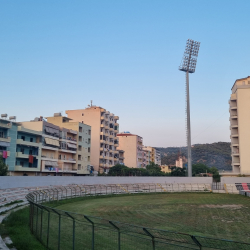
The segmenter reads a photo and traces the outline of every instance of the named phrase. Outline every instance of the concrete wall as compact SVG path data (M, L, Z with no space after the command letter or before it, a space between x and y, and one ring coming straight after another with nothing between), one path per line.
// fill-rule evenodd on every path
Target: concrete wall
M240 183L250 183L250 177L221 177L221 183L229 184Z
M212 184L212 177L100 177L78 176L74 177L68 176L69 177L59 176L16 176L5 176L0 178L0 189L22 187L34 187L54 185L80 184L88 184L86 185L95 184L117 184L140 183L194 183L192 184L199 183L205 183ZM250 183L250 177L249 180Z

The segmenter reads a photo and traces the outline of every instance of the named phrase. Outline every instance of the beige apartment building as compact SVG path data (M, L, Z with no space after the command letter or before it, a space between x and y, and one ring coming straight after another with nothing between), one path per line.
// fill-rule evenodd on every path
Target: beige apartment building
M92 105L85 109L73 110L69 110L65 111L69 118L70 118L74 121L81 122L87 124L91 126L92 135L91 140L91 164L95 170L101 173L109 171L109 168L119 163L120 154L117 149L118 145L118 139L117 134L119 131L119 126L118 122L119 118L102 107Z
M237 175L239 174L250 175L250 159L249 155L250 145L250 75L248 77L236 80L232 88L232 93L229 101L230 109L229 107L230 116L231 144L232 162L233 174ZM227 175L225 172L223 175Z
M149 165L151 161L151 150L150 150L145 147L143 147L143 165L144 169L147 165Z
M28 122L21 122L22 128L41 132L41 163L38 175L68 175L70 176L78 174L90 175L90 153L88 152L90 149L90 126L84 124L76 123L69 124L71 120L66 117L62 117L60 114L56 114L55 117L48 117L46 121L41 117Z
M59 113L51 117L47 117L47 122L58 126L63 130L61 131L67 133L62 133L59 140L61 144L66 146L71 145L72 141L75 142L75 146L76 154L74 158L76 162L77 172L78 175L89 175L91 170L91 146L90 148L91 142L91 126L79 122L75 122L71 119L63 116ZM65 157L71 159L70 155L66 154L67 152L63 151L59 156L59 162L63 162L65 165ZM77 133L72 134L73 130Z
M124 151L124 163L127 167L134 168L141 168L145 167L143 163L144 158L143 147L143 138L137 135L133 134L132 135L130 132L126 132L122 133L116 134L119 139L119 145L118 149Z
M159 151L158 151L153 147L149 146L145 146L144 145L143 150L146 150L150 152L150 162L154 162L156 164L161 165L161 155Z

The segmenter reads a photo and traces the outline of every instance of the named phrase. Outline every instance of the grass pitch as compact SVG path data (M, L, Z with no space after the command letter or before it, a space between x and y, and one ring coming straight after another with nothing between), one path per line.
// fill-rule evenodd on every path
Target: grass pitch
M190 234L207 236L246 242L250 243L250 199L241 195L225 194L203 193L164 193L160 194L140 194L119 196L115 195L111 197L83 198L75 200L75 202L67 201L58 202L56 206L57 209L88 215L96 216L115 221L118 221L148 227L181 232Z

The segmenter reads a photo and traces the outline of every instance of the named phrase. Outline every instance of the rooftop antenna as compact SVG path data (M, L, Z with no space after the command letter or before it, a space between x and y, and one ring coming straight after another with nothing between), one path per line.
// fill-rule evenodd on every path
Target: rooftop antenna
M192 168L191 149L191 137L190 116L190 108L189 87L189 73L194 73L196 68L197 59L200 45L200 42L195 41L190 39L188 39L186 43L186 45L181 65L180 64L179 70L186 72L186 123L187 121L186 130L187 138L188 158L188 177L192 177Z
M91 108L92 106L92 99L91 101Z

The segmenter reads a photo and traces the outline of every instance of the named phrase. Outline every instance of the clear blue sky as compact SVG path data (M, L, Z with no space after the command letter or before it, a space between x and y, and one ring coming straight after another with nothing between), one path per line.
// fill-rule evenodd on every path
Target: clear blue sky
M101 106L120 116L120 131L129 131L143 136L145 145L160 146L182 146L186 144L185 133L185 74L178 70L184 50L186 40L190 38L201 42L196 72L190 76L192 143L208 143L220 141L229 141L229 107L228 102L232 85L236 79L250 75L249 65L250 51L250 20L247 12L250 8L250 1L209 0L205 1L148 0L62 1L41 0L31 1L18 1L0 0L0 112L18 116L18 121L30 120L37 116L50 116L54 113L71 109L85 108L93 99L93 104Z

